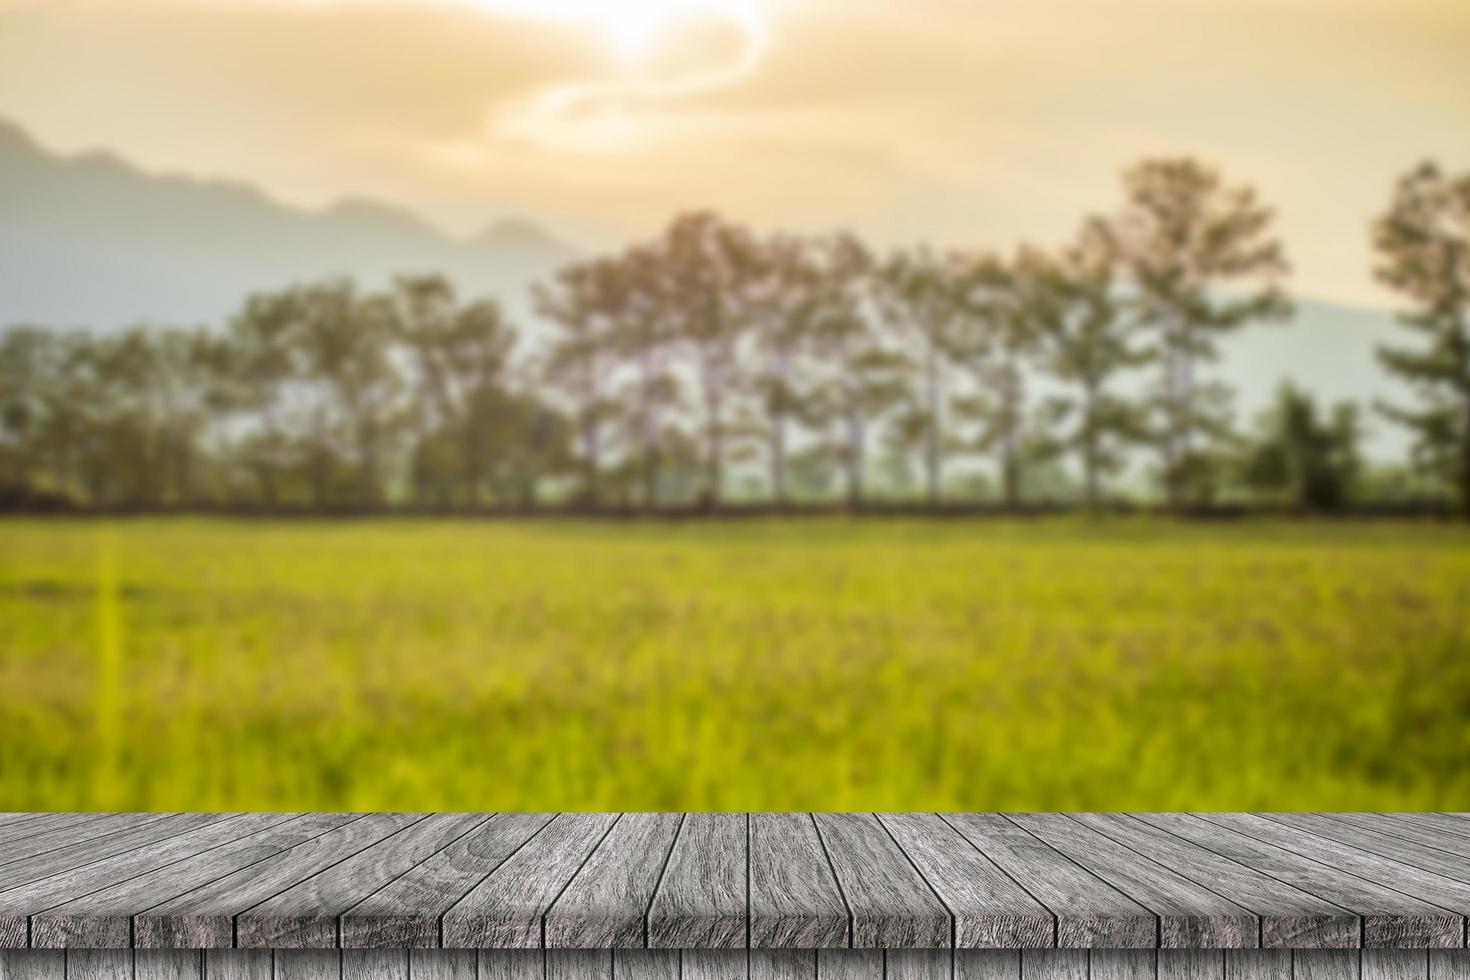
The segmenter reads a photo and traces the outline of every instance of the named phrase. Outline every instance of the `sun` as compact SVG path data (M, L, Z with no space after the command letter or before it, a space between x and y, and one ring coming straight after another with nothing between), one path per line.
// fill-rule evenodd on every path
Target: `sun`
M595 29L619 58L634 61L647 57L653 50L664 32L679 21L699 17L711 17L729 21L752 39L763 34L760 0L472 0L479 7L530 17L581 24Z

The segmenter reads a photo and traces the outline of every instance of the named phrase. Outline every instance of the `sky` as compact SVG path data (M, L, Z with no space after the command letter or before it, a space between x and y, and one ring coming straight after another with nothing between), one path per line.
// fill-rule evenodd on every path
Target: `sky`
M0 113L58 152L106 148L151 171L248 180L288 203L320 207L344 196L370 196L409 206L454 233L468 233L499 217L525 217L590 248L653 234L678 209L710 206L759 228L852 229L879 243L1008 248L1023 239L1045 245L1066 241L1085 215L1118 208L1120 170L1143 156L1187 153L1218 166L1229 181L1250 182L1277 208L1298 294L1348 303L1390 305L1372 277L1368 232L1397 175L1427 156L1458 172L1470 169L1470 0L350 0L0 0Z

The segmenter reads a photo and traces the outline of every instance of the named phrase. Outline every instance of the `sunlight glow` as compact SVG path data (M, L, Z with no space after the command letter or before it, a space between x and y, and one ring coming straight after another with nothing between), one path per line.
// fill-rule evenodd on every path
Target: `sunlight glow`
M482 9L542 19L584 24L598 30L618 57L631 61L646 57L653 49L664 31L680 20L705 17L727 21L738 27L751 42L764 35L764 27L758 0L469 0Z

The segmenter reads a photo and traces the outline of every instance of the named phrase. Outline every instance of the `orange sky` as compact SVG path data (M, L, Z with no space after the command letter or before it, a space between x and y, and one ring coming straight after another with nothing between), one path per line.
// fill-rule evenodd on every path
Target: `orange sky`
M878 240L1007 246L1021 237L1050 243L1067 235L1084 212L1113 206L1118 170L1142 154L1188 151L1220 164L1230 176L1254 181L1279 208L1301 293L1355 302L1384 302L1368 273L1367 227L1397 173L1427 155L1458 171L1470 168L1470 3L1465 0L889 0L457 0L0 0L0 111L56 150L108 147L153 170L249 179L286 201L317 205L351 193L402 202L458 232L500 215L524 215L589 246L649 233L678 208L711 204L744 221L815 229L846 225Z

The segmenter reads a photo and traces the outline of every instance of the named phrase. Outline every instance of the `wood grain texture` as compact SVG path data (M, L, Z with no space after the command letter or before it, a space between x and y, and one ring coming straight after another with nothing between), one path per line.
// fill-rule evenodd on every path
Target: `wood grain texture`
M283 822L290 815L258 813L252 814L218 815L218 819L200 821L196 826L168 838L152 841L147 846L131 848L76 868L0 892L0 918L31 917L31 946L46 948L79 947L123 948L131 945L126 914L103 919L88 915L50 915L48 911L104 888L109 883L126 880L162 868Z
M1470 950L1429 950L1428 955L1430 980L1470 980Z
M1089 953L1089 975L1092 980L1153 980L1157 975L1158 963L1155 950L1135 950L1095 949Z
M1396 820L1428 829L1438 833L1470 839L1470 832L1463 819L1441 813L1419 813L1399 813L1385 814Z
M884 968L885 980L951 980L952 964L952 952L947 949L889 949L884 952L885 959Z
M174 897L341 825L350 817L343 815L279 815L250 815L281 818L260 820L258 829L184 859L171 861L132 877L108 867L118 859L103 863L106 880L118 882L31 916L32 946L83 946L120 948L131 944L131 917L135 912ZM229 835L250 830L252 824L225 823L206 827L204 831L228 831ZM89 879L100 878L98 865L79 870ZM171 848L149 848L155 858L165 855ZM181 844L191 834L168 842L171 846Z
M440 917L551 821L554 813L511 813L496 815L346 911L339 919L341 945L346 948L367 948L385 946L428 948L440 946Z
M1331 866L1191 814L1139 814L1140 818L1219 854L1304 889L1363 917L1363 943L1374 948L1443 948L1461 946L1461 919L1442 909L1380 885L1343 873Z
M855 950L818 949L816 953L817 980L884 980L884 959L882 950Z
M1110 883L1158 915L1160 920L1159 946L1177 948L1246 948L1258 946L1259 920L1251 911L1227 900L1207 888L1130 849L1063 814L1015 814L1013 821L1091 872Z
M675 813L631 813L623 815L545 914L545 944L547 948L605 949L645 946L645 918L671 852L683 815Z
M731 949L687 949L680 952L681 980L746 980L748 973L747 951Z
M816 949L754 949L749 950L749 980L816 980Z
M680 955L678 950L646 950L614 949L613 955L614 980L679 980Z
M57 841L71 843L107 833L106 829L89 830L87 825L101 823L105 828L108 818L119 816L93 813L48 813L15 815L23 818L0 826L0 867L11 862L58 846Z
M1365 829L1337 819L1328 814L1310 813L1294 813L1284 814L1264 813L1257 816L1375 855L1453 879L1463 884L1470 883L1470 858L1465 857L1374 830Z
M655 948L744 948L747 944L747 884L748 856L747 823L743 814L690 813L683 822L663 876L647 914L648 947Z
M368 814L256 863L135 914L134 919L134 944L141 948L227 948L233 946L235 916L385 838L421 818L414 814Z
M367 950L344 950L339 954L341 959L341 980L408 980L409 972L408 950L402 949L371 949Z
M1171 980L1223 980L1226 950L1204 950L1160 949L1157 953L1157 976Z
M477 980L478 971L477 952L473 950L442 950L408 949L410 980Z
M1089 968L1089 951L1081 949L1056 949L1050 950L1028 949L1021 952L1021 980L1087 980Z
M852 945L859 948L886 947L943 948L951 946L953 923L951 913L873 814L817 814L814 819L852 917Z
M1366 830L1399 838L1428 846L1438 850L1470 859L1470 838L1463 837L1434 830L1402 819L1401 815L1388 815L1372 813L1335 813L1329 815L1334 819Z
M1045 947L1055 946L1055 919L1049 911L936 814L878 814L878 818L955 919L953 945L964 948L1006 948Z
M1359 953L1353 950L1320 950L1293 950L1292 959L1292 980L1358 980L1360 960Z
M133 980L133 950L100 950L77 949L65 951L66 975L69 980Z
M272 980L274 968L273 952L266 950L224 950L211 949L203 950L204 964L204 980Z
M0 894L51 876L86 866L111 857L147 847L193 829L229 818L231 814L116 814L105 817L110 832L52 848L4 864L0 869Z
M1292 951L1285 949L1265 950L1226 950L1224 956L1225 980L1292 980Z
M1361 952L1360 967L1362 980L1428 980L1428 950L1398 950L1366 949Z
M616 821L617 814L560 814L445 913L442 920L444 945L452 947L535 948L542 946L542 917Z
M274 980L342 980L342 963L340 953L333 950L282 950L274 953Z
M1310 833L1295 832L1289 827L1255 814L1205 814L1202 818L1319 862L1329 864L1336 869L1422 900L1457 914L1462 934L1465 916L1470 913L1470 884L1404 864L1338 841L1327 840Z
M1124 948L1152 948L1157 942L1158 920L1152 912L1000 814L945 814L945 820L1015 881L1024 882L1027 890L1056 916L1057 946L1065 948L1103 947Z
M955 948L954 953L954 980L1021 980L1021 950L990 950Z
M849 912L810 813L756 813L750 815L750 943L753 948L808 949L849 946Z
M134 953L134 980L202 980L203 974L202 950L141 950Z
M1180 838L1130 814L1074 814L1075 820L1162 864L1256 914L1260 920L1260 945L1275 948L1331 948L1357 945L1361 930L1361 917L1311 893L1219 855L1195 843Z
M547 980L612 980L612 949L565 948L545 951L545 971Z
M478 957L479 980L545 980L545 955L539 950L514 949L510 950L480 950Z
M433 814L416 822L236 916L236 946L242 948L331 948L337 946L338 916L486 821L484 814Z
M65 950L0 950L0 980L65 980Z

